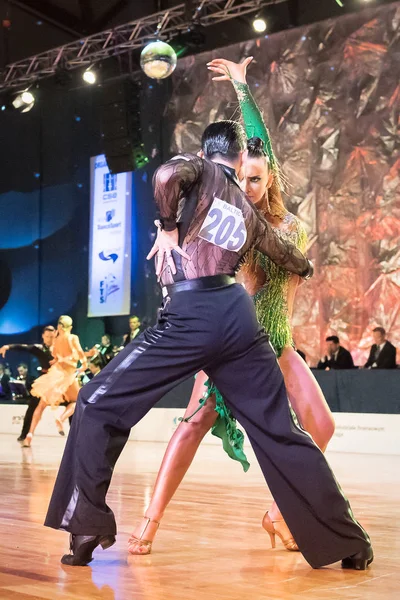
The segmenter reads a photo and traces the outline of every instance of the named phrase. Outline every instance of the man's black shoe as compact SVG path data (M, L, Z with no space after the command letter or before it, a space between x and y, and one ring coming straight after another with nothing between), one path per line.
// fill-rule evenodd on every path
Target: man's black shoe
M367 549L349 557L342 559L342 568L347 569L362 570L366 570L368 566L372 563L374 558L373 551L371 545Z
M61 559L62 564L73 566L85 566L93 560L92 554L95 548L100 544L104 550L112 546L116 540L114 535L109 535L87 536L70 534L70 554L64 555Z

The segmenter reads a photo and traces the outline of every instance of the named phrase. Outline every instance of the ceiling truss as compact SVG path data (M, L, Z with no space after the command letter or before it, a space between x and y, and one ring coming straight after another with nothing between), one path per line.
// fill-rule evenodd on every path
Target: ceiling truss
M8 65L0 75L0 91L11 88L23 89L43 78L52 76L61 68L71 70L83 67L87 67L107 58L123 54L142 47L150 40L155 38L166 39L178 32L183 31L194 21L206 27L254 12L265 6L287 2L286 0L201 0L193 3L195 9L191 19L187 12L187 5L183 3L163 11L155 13L129 23L88 36L59 47L30 57Z

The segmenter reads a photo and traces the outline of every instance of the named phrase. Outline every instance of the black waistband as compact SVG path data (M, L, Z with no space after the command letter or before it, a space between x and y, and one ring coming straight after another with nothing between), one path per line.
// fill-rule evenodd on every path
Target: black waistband
M212 289L218 288L234 284L236 282L234 276L226 275L220 274L222 275L208 276L195 279L182 281L162 287L163 297L170 296L176 293L184 291L194 291Z

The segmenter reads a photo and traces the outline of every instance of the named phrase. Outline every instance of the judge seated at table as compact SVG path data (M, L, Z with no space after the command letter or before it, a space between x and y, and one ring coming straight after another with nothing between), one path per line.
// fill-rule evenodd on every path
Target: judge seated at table
M321 370L354 369L354 364L351 353L346 349L340 345L339 338L333 335L326 338L327 349L327 353L319 362L317 368Z
M373 331L373 338L375 343L371 346L370 353L367 363L363 367L370 369L374 368L383 369L392 369L396 368L396 347L386 339L386 332L384 328L380 327L376 327Z

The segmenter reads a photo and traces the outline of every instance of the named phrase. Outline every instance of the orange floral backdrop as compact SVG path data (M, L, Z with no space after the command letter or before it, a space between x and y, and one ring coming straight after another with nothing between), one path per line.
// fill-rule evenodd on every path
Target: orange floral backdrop
M223 118L239 118L235 95L229 83L213 83L205 65L213 57L222 56L236 61L250 55L256 58L249 71L249 83L272 134L275 149L290 184L287 205L305 224L309 237L309 254L316 266L316 276L298 289L294 319L294 329L297 345L306 352L310 364L315 364L323 352L325 336L338 334L342 344L352 352L356 364L364 364L372 341L371 330L376 324L385 327L389 338L400 350L400 165L399 142L400 72L400 3L393 4L255 40L180 61L173 79L173 92L165 116L172 130L171 152L197 151L202 131L209 122Z

